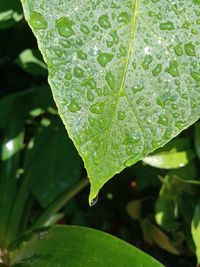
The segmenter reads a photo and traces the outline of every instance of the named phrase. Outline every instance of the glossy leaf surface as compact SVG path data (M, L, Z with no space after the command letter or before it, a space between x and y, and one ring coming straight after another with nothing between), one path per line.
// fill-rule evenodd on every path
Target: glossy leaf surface
M22 0L26 18L38 40L39 45L49 69L49 81L61 116L69 133L85 163L91 183L90 201L94 198L103 184L115 174L138 161L157 148L163 145L198 119L200 115L200 47L199 36L200 32L199 15L200 2L196 0L187 1L151 0L101 0L84 1L74 0L55 1L35 0Z
M119 267L131 267L129 266L140 267L146 266L153 267L162 267L163 265L146 254L125 242L105 233L87 228L72 226L63 227L57 226L45 231L45 230L38 232L32 237L25 239L18 248L11 253L11 267L53 267L57 266L62 267L79 267L83 266L92 267L108 267L112 266Z

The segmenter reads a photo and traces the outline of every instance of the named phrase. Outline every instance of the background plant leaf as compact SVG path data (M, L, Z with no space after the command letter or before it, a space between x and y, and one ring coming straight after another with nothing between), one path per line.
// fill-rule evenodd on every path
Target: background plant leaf
M8 28L13 26L14 25L23 18L23 11L20 4L20 1L15 1L1 0L0 9L0 30Z
M73 185L77 183L81 176L81 172L82 162L70 139L67 138L67 134L59 117L57 117L49 121L50 125L41 128L35 133L34 137L30 142L29 148L27 149L25 157L25 175L31 176L31 189L34 195L43 207L45 207L52 202L55 198Z
M196 249L196 254L199 265L200 263L200 202L198 202L196 206L192 222L192 234Z
M11 267L33 267L44 266L53 267L59 264L60 267L76 267L83 266L94 267L92 266L101 267L108 267L112 266L119 267L123 266L128 267L132 266L137 267L143 266L156 267L162 267L163 265L148 255L125 242L100 231L82 227L70 226L58 226L45 230L39 231L32 236L26 236L15 250L11 254Z
M90 201L96 196L100 188L115 174L138 161L157 148L165 144L179 133L197 120L200 115L200 63L200 45L199 40L200 26L198 19L199 1L176 1L162 0L156 1L122 0L116 1L110 0L94 1L68 1L22 0L26 18L38 40L39 46L49 70L49 80L60 114L69 133L85 163L91 183Z

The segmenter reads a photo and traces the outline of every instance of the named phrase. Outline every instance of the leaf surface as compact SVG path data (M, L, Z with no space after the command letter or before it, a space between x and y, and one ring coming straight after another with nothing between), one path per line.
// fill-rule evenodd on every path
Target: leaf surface
M195 210L192 222L192 234L196 249L196 254L198 262L199 265L200 261L200 202L198 202L196 207Z
M82 162L70 139L67 138L67 134L61 121L59 117L51 120L50 125L45 127L41 127L35 134L33 139L30 143L30 148L26 151L25 158L25 174L31 177L31 189L34 195L43 207L48 206L52 201L66 190L72 187L80 179L81 173Z
M22 241L18 248L11 252L11 267L53 267L57 266L62 267L79 267L83 266L92 267L108 267L112 266L119 267L123 266L128 267L132 266L137 267L147 266L152 267L163 267L163 265L143 252L123 241L105 233L88 228L72 226L57 226L47 230L43 230L28 238L28 236Z
M38 40L39 46L49 69L49 81L61 116L70 136L84 160L91 183L90 201L95 197L102 186L107 181L115 174L143 158L158 147L162 146L198 119L200 115L200 46L199 37L200 33L199 14L200 0L183 1L155 0L89 0L62 0L47 1L43 0L22 0L26 18Z

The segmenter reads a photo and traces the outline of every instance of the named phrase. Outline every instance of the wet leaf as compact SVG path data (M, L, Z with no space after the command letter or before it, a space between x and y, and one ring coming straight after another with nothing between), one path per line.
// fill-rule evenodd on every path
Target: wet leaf
M199 68L200 56L200 45L199 41L200 25L198 21L199 1L182 1L176 0L172 2L168 0L153 1L125 0L80 1L76 0L53 1L37 0L22 0L26 18L38 41L40 49L48 66L49 72L49 80L60 114L69 133L85 163L91 183L90 203L100 189L112 176L146 156L155 149L164 145L183 130L196 121L200 116L200 72Z

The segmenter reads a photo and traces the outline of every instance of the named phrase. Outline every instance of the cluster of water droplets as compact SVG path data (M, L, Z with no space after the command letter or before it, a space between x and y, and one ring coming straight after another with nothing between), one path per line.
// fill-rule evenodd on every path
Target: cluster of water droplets
M61 108L66 117L75 141L81 148L81 153L88 157L90 164L100 165L103 160L111 163L108 170L117 168L125 161L125 165L130 165L157 146L169 139L189 123L191 119L195 120L197 113L192 112L198 105L200 101L199 89L200 85L200 6L198 0L188 1L151 0L136 1L98 0L89 1L85 4L71 1L60 1L67 14L56 18L47 18L38 12L32 12L29 22L32 27L41 33L41 42L45 43L47 57L51 65L50 74L55 85L55 94L63 103ZM68 16L69 4L73 5L73 11Z

